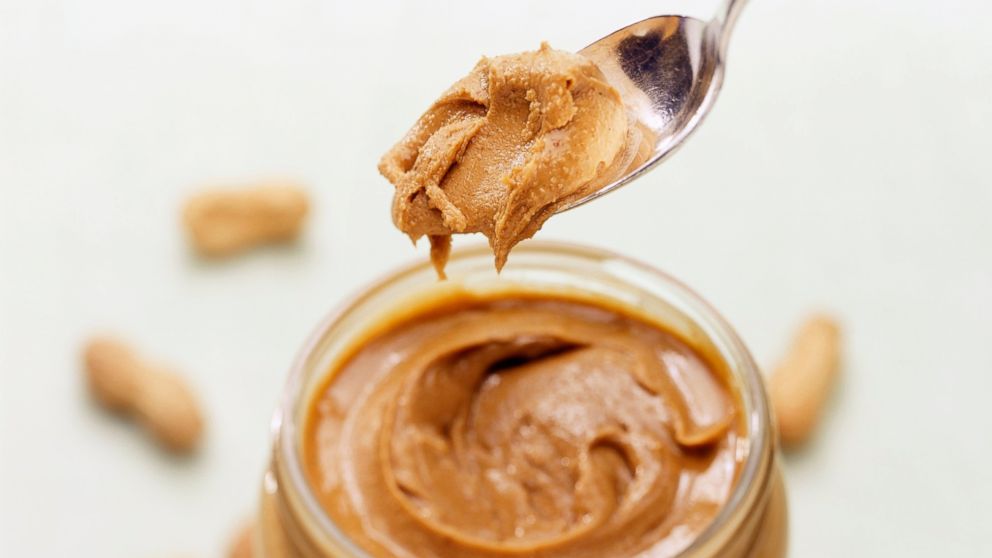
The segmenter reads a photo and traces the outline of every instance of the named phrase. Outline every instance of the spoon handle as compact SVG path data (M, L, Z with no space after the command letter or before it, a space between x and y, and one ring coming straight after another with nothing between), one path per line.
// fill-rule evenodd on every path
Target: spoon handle
M721 59L725 57L729 43L730 36L739 15L747 0L723 0L723 1L712 23L715 25L719 34L718 45Z

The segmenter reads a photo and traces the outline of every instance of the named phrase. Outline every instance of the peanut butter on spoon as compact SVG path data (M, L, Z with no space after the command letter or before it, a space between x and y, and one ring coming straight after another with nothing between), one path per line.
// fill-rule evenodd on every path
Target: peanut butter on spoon
M378 170L395 186L392 214L395 225L415 241L425 235L430 238L433 264L443 278L452 234L480 232L487 236L495 255L495 267L501 270L513 245L534 235L557 209L600 188L627 163L628 119L620 94L610 86L596 64L581 55L554 50L545 43L536 51L481 59L469 75L452 85L420 118L403 139L382 157Z

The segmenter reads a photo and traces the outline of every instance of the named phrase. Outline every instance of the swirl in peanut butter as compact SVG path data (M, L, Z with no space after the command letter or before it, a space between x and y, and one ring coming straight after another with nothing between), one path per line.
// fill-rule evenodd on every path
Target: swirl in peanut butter
M314 401L304 438L307 472L326 511L348 537L375 557L583 557L672 556L685 548L704 530L728 499L742 466L736 449L743 436L740 405L716 364L672 333L611 307L564 299L516 297L461 302L396 324L373 336L346 359Z

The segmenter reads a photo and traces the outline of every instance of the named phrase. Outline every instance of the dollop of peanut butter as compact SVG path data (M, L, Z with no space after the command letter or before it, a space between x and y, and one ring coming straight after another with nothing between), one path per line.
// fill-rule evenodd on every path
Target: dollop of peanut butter
M395 187L392 215L395 225L415 241L426 234L430 238L435 266L442 277L452 234L480 232L489 237L497 269L502 268L513 245L536 234L544 222L562 206L602 187L623 163L629 123L619 93L609 85L600 69L584 56L553 50L545 43L536 51L482 59L469 74L450 87L420 118L403 139L382 157L378 169Z
M349 538L372 555L384 557L591 557L674 556L687 547L710 523L728 499L742 466L738 452L744 430L739 401L720 373L720 366L671 332L611 307L570 299L506 296L451 304L392 325L363 343L334 373L312 404L304 439L307 474L328 514Z

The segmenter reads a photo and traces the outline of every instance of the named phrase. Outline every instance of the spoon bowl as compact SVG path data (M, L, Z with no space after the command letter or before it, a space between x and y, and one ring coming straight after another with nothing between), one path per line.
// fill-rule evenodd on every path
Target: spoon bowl
M598 65L612 86L618 90L634 123L640 145L633 160L619 176L590 194L562 207L560 211L571 209L620 188L646 173L675 151L700 124L713 105L723 82L726 50L732 28L745 0L725 0L716 17L709 21L683 16L657 16L629 25L585 47L580 52Z

